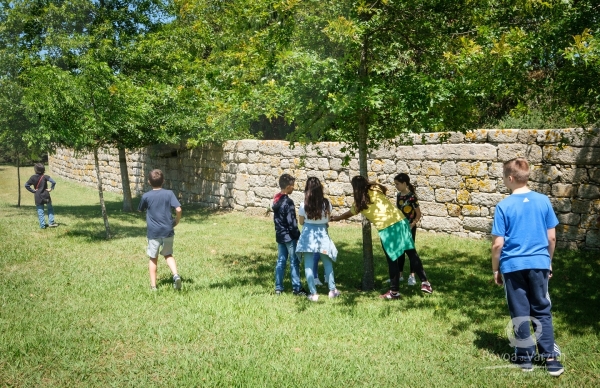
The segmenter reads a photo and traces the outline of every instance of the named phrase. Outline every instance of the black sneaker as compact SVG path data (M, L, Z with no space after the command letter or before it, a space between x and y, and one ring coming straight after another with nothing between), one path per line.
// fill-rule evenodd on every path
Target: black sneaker
M557 377L561 375L564 371L564 368L562 364L557 360L546 360L545 365L546 363L546 368L548 372L551 376Z
M307 291L303 288L298 289L300 290L294 290L293 293L294 295L299 296L307 296L309 295Z
M521 368L520 369L524 372L529 372L533 371L534 368L532 363L530 360L522 359L516 359L518 360L514 361L515 367Z

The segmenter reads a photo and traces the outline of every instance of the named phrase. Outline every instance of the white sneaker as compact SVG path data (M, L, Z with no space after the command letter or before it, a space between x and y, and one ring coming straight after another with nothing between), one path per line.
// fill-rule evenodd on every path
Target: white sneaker
M323 284L318 278L314 278L314 282L315 286L322 286Z
M335 298L339 296L340 294L340 293L337 289L333 289L335 290L330 291L328 295L330 299L331 298Z
M416 285L416 281L414 276L409 276L408 281L409 282L407 282L409 286L413 286Z
M318 301L319 295L317 294L312 294L308 296L307 299L311 301L316 302Z
M399 281L400 282L404 281L404 280L403 276L400 276Z

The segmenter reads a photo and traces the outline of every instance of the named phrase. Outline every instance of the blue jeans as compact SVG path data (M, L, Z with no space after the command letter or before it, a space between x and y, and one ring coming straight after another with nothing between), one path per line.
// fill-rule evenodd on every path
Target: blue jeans
M299 270L299 260L296 254L296 248L297 240L284 243L278 243L278 257L275 272L275 291L284 291L283 283L287 262L288 254L290 258L291 278L292 287L295 292L301 289Z
M551 303L548 292L548 280L549 270L535 269L530 269L511 272L502 274L508 307L514 325L516 344L514 344L516 357L530 361L535 356L537 344L538 353L543 359L555 357L559 355L555 348L553 327L551 311ZM530 321L537 334L533 342L530 326Z
M305 274L309 289L310 293L314 295L317 293L316 288L314 283L314 279L313 266L315 261L314 259L315 255L312 253L305 253L304 256ZM332 291L336 289L334 277L333 266L332 261L330 257L324 254L319 254L325 270L325 282L327 282L329 286L329 290Z
M320 253L316 252L315 252L313 256L313 259L314 263L312 269L313 267L313 276L318 279L319 278L318 273L318 265L320 258Z
M40 227L41 229L45 228L45 217L44 206L43 204L41 205L36 205ZM48 204L47 202L49 224L54 224L54 212L53 207L51 202L49 202Z

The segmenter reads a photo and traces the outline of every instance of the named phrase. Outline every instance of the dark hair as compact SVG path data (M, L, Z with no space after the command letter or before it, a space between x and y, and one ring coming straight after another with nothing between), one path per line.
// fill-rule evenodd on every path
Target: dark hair
M408 187L411 192L415 195L416 195L416 191L414 186L410 183L410 178L407 174L403 173L401 173L394 177L394 181L407 184Z
M329 205L329 201L324 196L323 191L323 187L319 179L315 177L309 177L306 182L305 189L305 198L304 202L306 215L308 219L317 220L322 218L322 213L324 210L327 216L330 212Z
M289 174L285 173L281 175L279 179L279 185L282 190L289 186L289 185L293 185L295 182L295 178Z
M148 177L150 184L153 188L157 188L162 187L164 181L164 177L162 171L159 169L154 169L149 173L149 177Z
M528 162L525 158L519 157L508 161L503 164L503 173L504 177L512 176L516 182L522 184L526 184L529 178L530 171Z
M375 186L379 187L385 195L387 191L386 187L378 183L370 182L364 177L359 175L352 178L351 182L353 189L353 193L355 202L357 207L357 212L368 208L368 206L371 202L368 192L371 188Z
M37 174L44 174L45 172L45 168L43 164L41 163L35 163L34 166L34 172Z

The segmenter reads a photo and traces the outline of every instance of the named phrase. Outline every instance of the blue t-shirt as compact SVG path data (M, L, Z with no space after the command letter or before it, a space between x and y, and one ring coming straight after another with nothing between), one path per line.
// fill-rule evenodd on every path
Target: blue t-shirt
M174 235L172 208L180 207L181 205L171 190L161 189L147 192L143 195L137 210L142 211L146 210L147 234L147 239L154 239L170 237Z
M521 194L513 194L503 200L496 206L492 231L492 235L504 237L504 244L500 258L500 273L507 273L527 269L550 269L550 258L548 250L548 241L547 230L556 227L559 222L555 214L548 197L533 191Z

